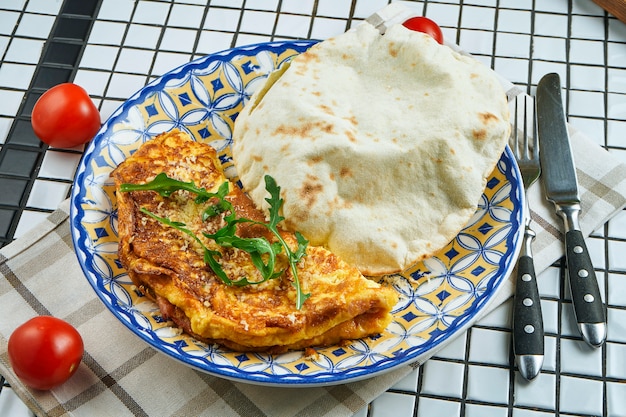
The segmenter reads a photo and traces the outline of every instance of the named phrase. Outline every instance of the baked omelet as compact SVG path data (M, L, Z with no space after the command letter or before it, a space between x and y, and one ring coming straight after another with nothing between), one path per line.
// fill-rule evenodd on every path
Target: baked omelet
M244 277L251 282L263 280L248 254L240 249L223 247L203 235L214 233L225 225L224 214L203 220L202 212L215 201L197 202L192 192L179 190L166 197L154 191L120 192L123 183L146 184L162 173L179 181L192 182L198 187L214 193L227 181L213 147L197 142L184 133L175 129L145 143L131 156L117 167L111 174L115 182L118 208L119 259L137 288L157 303L164 318L171 320L189 334L208 343L217 343L236 351L264 351L276 353L294 349L336 344L344 340L361 338L383 332L391 320L391 312L398 299L395 289L364 277L359 271L323 247L307 246L305 255L296 266L302 291L310 296L299 309L296 304L296 290L284 251L277 256L276 270L286 270L277 278L258 284L239 286L225 284L205 262L203 248L195 239L145 213L143 208L160 217L182 224L196 235L206 247L221 254L217 259L225 273L234 281ZM231 203L238 216L264 222L266 217L236 185L229 183L229 191L225 199ZM237 235L243 237L263 236L271 242L277 239L265 227L249 223L237 224ZM298 247L294 234L281 231L281 235L290 247Z

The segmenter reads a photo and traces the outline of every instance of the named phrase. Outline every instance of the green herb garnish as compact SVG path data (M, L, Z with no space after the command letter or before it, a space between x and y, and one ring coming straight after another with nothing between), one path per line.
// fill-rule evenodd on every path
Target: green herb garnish
M287 244L278 231L278 224L285 218L278 213L284 201L280 196L280 188L271 176L265 175L266 189L271 196L265 200L270 204L270 216L268 224L241 217L237 217L234 208L230 202L225 198L229 191L229 182L224 182L215 194L203 188L199 188L192 182L184 182L168 177L165 173L160 173L150 182L143 184L122 184L120 188L121 192L140 191L154 191L165 198L170 197L173 192L183 190L196 194L195 203L200 204L214 198L217 202L207 207L202 215L203 222L225 212L224 220L226 225L213 234L203 233L206 238L212 239L221 246L226 248L230 247L242 250L249 254L253 263L260 273L263 279L259 281L250 281L245 277L235 280L230 279L222 268L217 259L222 256L220 252L211 250L205 246L199 238L181 222L177 222L158 216L143 207L141 211L153 218L190 236L202 247L204 254L204 260L218 277L226 284L241 286L261 283L281 276L285 271L275 271L276 256L284 249L287 256L293 277L293 285L296 289L296 306L299 310L311 294L304 294L302 290L297 272L296 264L304 257L308 242L301 233L296 232L297 248L294 253ZM270 243L265 237L243 238L236 235L236 226L240 223L250 223L263 226L269 230L276 238L278 242Z

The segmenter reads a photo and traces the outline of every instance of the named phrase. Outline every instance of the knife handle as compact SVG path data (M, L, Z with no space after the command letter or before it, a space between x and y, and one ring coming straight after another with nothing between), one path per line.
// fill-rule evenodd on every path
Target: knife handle
M595 273L583 235L580 230L575 229L565 232L566 257L571 295L576 319L586 341L593 346L600 346L606 338L606 318ZM590 341L585 328L594 325L598 325Z
M524 355L544 355L544 337L543 324L540 300L535 273L533 258L523 254L518 260L517 274L513 313L513 347L515 356Z

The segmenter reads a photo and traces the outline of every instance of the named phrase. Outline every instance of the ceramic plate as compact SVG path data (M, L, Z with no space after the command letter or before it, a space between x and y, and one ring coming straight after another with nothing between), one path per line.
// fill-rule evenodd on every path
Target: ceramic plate
M306 359L300 351L277 355L233 352L214 345L209 346L183 334L162 318L156 305L136 290L120 264L117 255L117 214L114 188L108 174L144 142L165 131L175 128L185 130L198 140L208 143L216 149L229 177L237 175L230 156L231 136L235 119L254 91L268 74L286 61L314 45L313 41L267 43L232 49L193 61L157 79L127 100L108 120L88 147L78 170L71 198L71 227L76 254L87 279L102 301L121 322L152 347L189 366L222 377L256 384L286 386L311 386L343 383L374 376L400 366L422 361L473 323L493 298L514 267L522 230L522 183L513 157L508 147L489 179L477 211L467 226L449 245L427 260L390 279L401 297L393 312L394 319L384 334L355 341L346 346L333 346L317 349L317 357Z

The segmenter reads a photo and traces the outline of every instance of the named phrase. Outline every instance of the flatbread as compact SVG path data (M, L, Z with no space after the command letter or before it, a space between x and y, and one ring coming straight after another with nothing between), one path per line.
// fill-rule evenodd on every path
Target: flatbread
M324 245L368 276L399 272L429 256L453 239L474 214L488 177L504 150L510 132L509 113L505 93L495 73L479 62L437 43L427 35L409 30L400 25L392 26L383 36L367 22L355 29L316 45L271 76L260 90L256 92L236 120L232 148L235 166L245 189L257 206L266 209L263 176L268 173L281 185L285 202L283 209L286 229L301 231L314 245Z

